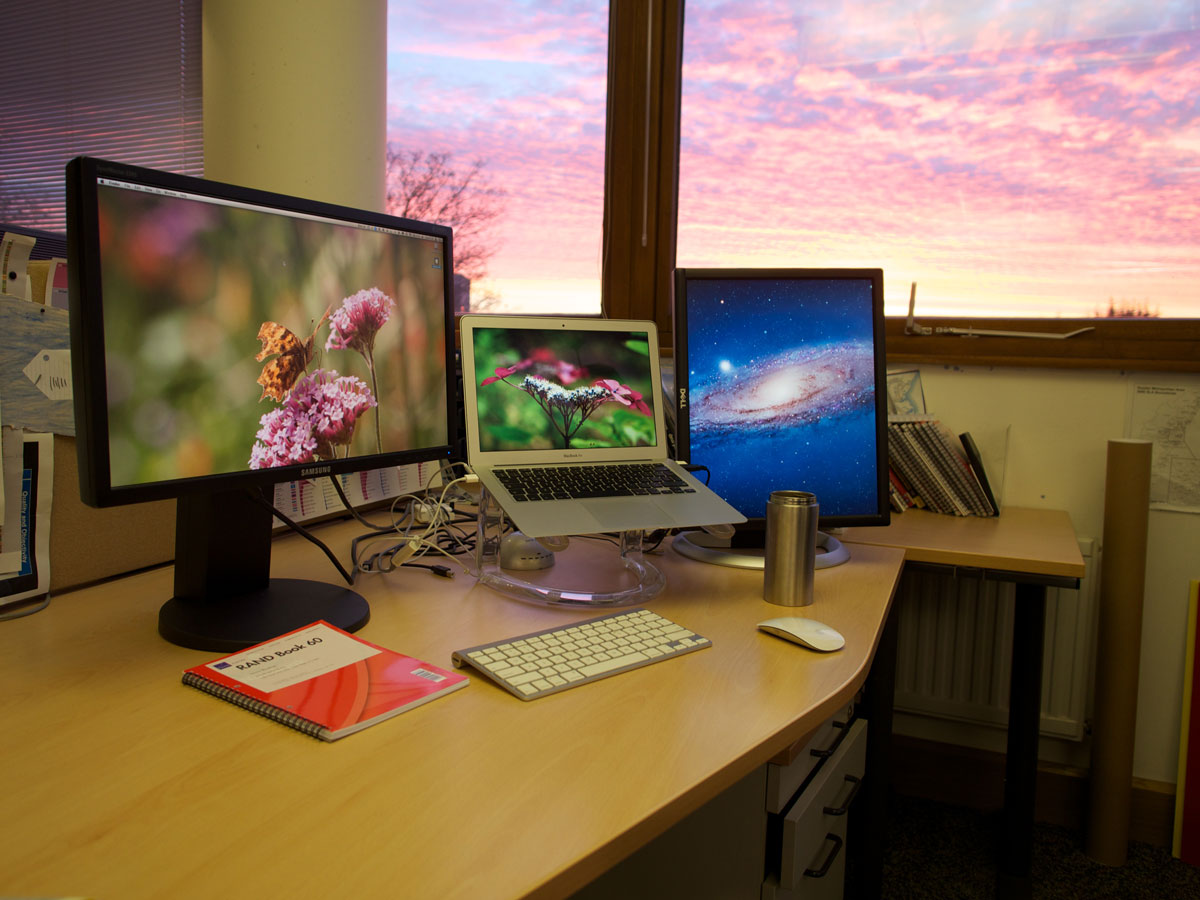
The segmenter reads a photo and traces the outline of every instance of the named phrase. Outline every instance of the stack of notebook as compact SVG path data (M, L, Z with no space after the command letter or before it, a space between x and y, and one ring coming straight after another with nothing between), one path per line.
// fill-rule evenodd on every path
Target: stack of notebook
M965 516L995 516L1000 511L990 487L977 448L968 433L957 436L938 420L927 416L893 416L889 418L888 437L892 507L898 511L917 506L941 513Z

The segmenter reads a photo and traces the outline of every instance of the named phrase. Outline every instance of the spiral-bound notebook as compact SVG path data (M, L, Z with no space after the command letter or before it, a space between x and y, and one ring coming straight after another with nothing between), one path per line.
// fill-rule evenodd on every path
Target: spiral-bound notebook
M184 671L183 683L315 737L330 742L465 686L469 680L463 675L369 643L321 620L287 634Z

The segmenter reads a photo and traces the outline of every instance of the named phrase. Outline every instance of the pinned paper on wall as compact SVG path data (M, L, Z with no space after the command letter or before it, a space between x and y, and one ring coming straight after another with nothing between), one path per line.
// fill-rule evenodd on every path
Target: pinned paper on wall
M23 441L21 433L12 429L0 427L0 488L2 495L0 506L0 579L11 577L20 570L21 556L13 541L6 548L3 538L6 531L12 535L20 526L19 510L20 506L20 473L22 469Z
M14 551L18 558L14 571L0 575L0 606L47 595L50 576L49 557L49 543L53 477L53 436L48 434L25 434L4 428L4 444L8 444L11 437L20 448L20 453L11 469L6 457L4 477L6 481L6 516L0 537L5 555Z
M27 270L31 253L36 241L30 236L6 231L0 239L0 293L27 301L33 298L30 279Z
M1132 384L1126 437L1153 442L1151 470L1150 508L1155 509L1200 513L1200 384L1190 381L1157 381Z
M888 408L888 414L923 414L927 411L919 370L887 372L886 385Z
M23 371L29 381L49 399L71 401L72 397L72 387L69 349L42 349L35 354Z
M0 400L3 404L3 419L6 426L28 430L70 436L75 434L74 412L70 385L68 311L7 297L0 297Z

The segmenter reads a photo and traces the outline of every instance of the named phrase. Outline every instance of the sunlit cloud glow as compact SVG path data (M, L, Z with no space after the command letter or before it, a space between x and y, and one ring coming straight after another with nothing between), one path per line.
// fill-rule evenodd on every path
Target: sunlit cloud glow
M1150 0L965 4L951 0L811 4L785 0L689 0L686 10L678 246L679 265L883 266L891 313L906 311L910 282L918 282L918 312L1090 316L1115 301L1148 306L1166 315L1200 315L1200 106L1200 33L1193 6ZM599 308L608 16L603 4L444 0L437 3L392 3L389 10L388 139L401 147L451 153L464 164L477 158L506 199L485 289L540 308L558 295Z
M1124 4L1100 4L1083 18L1077 5L1051 4L1035 11L999 4L960 9L947 4L915 17L908 5L877 3L842 4L824 18L807 17L792 3L690 4L686 34L679 219L680 265L883 265L893 314L905 310L910 282L919 282L918 308L929 315L969 310L1022 315L1090 315L1113 299L1147 304L1165 314L1200 315L1196 294L1200 204L1194 174L1199 164L1195 99L1200 82L1200 46L1191 22L1179 23L1150 6L1135 13ZM790 49L790 63L765 67L762 61L784 59Z

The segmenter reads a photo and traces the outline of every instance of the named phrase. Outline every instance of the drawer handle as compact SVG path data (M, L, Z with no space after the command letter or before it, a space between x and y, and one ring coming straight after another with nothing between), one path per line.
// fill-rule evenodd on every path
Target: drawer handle
M832 727L838 731L829 747L825 749L812 749L810 752L812 756L823 759L833 755L844 738L847 733L847 722L832 721Z
M860 790L862 782L861 778L850 775L844 776L846 782L850 783L852 787L843 804L839 807L824 806L823 811L826 815L838 816L845 815L853 802L857 793Z
M805 877L820 878L827 875L843 845L843 841L841 837L833 833L827 833L826 839L833 842L833 846L825 861L819 869L807 868L804 872Z

